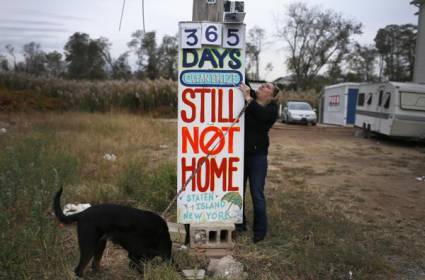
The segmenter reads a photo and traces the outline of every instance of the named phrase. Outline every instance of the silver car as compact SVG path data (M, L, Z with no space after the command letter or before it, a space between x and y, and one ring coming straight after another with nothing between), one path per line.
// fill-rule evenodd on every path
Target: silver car
M317 119L316 110L311 107L307 102L289 101L283 109L281 114L281 118L282 122L291 123L299 123L316 125Z

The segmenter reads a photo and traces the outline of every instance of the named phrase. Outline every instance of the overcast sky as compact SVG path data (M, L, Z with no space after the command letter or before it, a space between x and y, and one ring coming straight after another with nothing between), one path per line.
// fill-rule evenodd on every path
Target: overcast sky
M141 6L142 0L126 0L126 4L121 31L118 31L122 2L123 0L0 0L0 53L5 53L4 45L13 44L19 52L23 44L33 41L39 42L46 51L57 50L62 52L66 40L76 31L88 33L93 39L103 36L108 38L112 44L111 54L116 57L127 50L127 44L133 31L142 27L142 16ZM363 35L354 38L363 44L372 44L378 29L389 24L417 23L416 8L409 4L410 0L304 0L308 5L316 5L339 12L348 18L355 19L363 24ZM261 57L262 68L261 73L262 78L272 80L277 77L287 75L284 64L284 45L275 39L276 27L275 18L283 15L288 4L294 1L270 0L246 0L245 4L247 15L245 21L248 29L254 26L262 27L266 30L268 45ZM145 0L146 26L147 31L157 31L158 43L163 35L176 35L179 21L191 20L192 0ZM266 75L264 68L267 63L272 63L274 70Z

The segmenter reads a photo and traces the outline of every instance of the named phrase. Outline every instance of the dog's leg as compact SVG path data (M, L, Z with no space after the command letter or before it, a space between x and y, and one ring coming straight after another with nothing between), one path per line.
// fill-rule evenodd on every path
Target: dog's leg
M129 263L129 267L132 269L136 269L139 273L143 275L144 273L144 264L145 263L141 262L141 258L139 256L132 254L134 253L129 253L128 256L129 260L130 259Z
M80 250L80 259L78 264L74 271L78 277L83 277L85 267L86 267L92 258L95 252L97 243L99 238L96 233L96 230L89 225L84 225L78 224L77 229L79 246Z
M100 240L99 238L98 244L95 251L92 263L92 268L94 271L98 271L100 267L100 263L104 250L106 246L107 240L106 238L101 238Z

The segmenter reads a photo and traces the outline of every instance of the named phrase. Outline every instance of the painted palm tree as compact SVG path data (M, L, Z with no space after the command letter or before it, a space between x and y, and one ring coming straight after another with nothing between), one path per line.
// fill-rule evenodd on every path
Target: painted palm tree
M229 203L228 209L225 211L227 212L229 211L232 205L236 205L240 208L238 209L242 209L242 207L243 201L241 195L238 193L240 192L228 192L220 199L223 201L225 201Z

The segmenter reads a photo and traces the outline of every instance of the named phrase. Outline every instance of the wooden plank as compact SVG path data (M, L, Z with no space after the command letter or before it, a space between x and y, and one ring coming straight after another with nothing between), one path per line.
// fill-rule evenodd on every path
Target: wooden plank
M192 21L206 21L219 22L223 22L224 2L224 0L216 0L216 4L209 4L208 5L207 0L193 0L193 8Z

